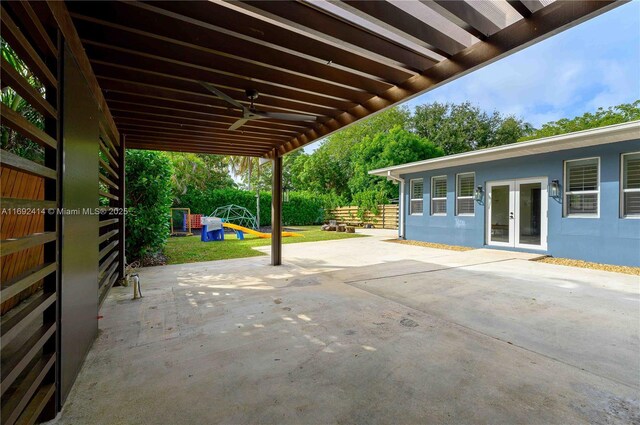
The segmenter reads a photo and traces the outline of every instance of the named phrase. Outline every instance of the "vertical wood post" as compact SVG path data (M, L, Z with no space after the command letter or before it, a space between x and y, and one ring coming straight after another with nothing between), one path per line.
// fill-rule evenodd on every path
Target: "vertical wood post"
M406 205L405 193L406 187L404 178L400 183L400 191L398 213L398 222L399 238L404 240L405 234L404 224L405 222L405 216L404 218Z
M117 147L119 164L118 171L118 176L119 190L116 192L119 198L118 203L118 208L121 212L117 226L118 230L118 255L117 260L119 264L118 267L118 280L124 279L126 268L125 245L125 228L126 214L123 213L126 206L125 197L126 197L125 170L125 135L120 135L120 145Z
M386 206L384 203L382 206L382 228L385 229L386 229Z
M276 266L281 265L282 261L282 158L274 148L272 176L272 226L271 249L271 265Z
M43 279L43 291L47 294L55 292L58 300L43 312L43 321L44 329L55 323L55 335L46 342L43 347L43 355L54 353L56 358L54 366L44 379L44 384L54 384L54 395L49 399L40 416L41 420L52 420L61 408L60 387L60 349L61 319L60 302L61 291L60 268L60 252L62 248L61 227L61 216L56 211L44 213L44 231L56 231L56 240L44 245L44 263L57 262L57 268L55 273L50 274ZM58 113L56 118L45 118L45 131L57 140L57 150L45 149L44 166L55 169L57 176L57 180L44 179L44 200L56 200L56 208L60 210L63 206L61 201L62 167L62 132L63 60L64 48L63 39L57 28L50 36L56 43L58 50L58 57L48 59L47 64L52 73L57 76L57 87L47 85L45 91L45 97L50 104L55 105Z

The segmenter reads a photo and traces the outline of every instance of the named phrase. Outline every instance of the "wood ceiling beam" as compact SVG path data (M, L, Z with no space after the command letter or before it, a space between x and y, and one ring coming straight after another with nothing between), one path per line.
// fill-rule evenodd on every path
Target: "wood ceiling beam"
M193 62L205 65L220 62L221 58L241 62L240 71L250 63L264 68L311 77L327 83L358 89L371 94L380 94L395 84L393 81L371 78L360 74L352 73L329 64L316 62L285 53L271 50L263 46L252 47L249 43L219 34L198 39L192 34L194 27L188 32L173 33L171 29L179 24L157 28L155 33L138 29L153 21L148 15L142 17L130 26L118 24L90 16L74 14L79 32L83 38L111 44L157 55L164 55L182 58L184 62ZM125 21L126 17L117 17L117 22Z
M527 18L532 15L532 13L523 2L524 1L518 0L507 0L507 1L523 18Z
M241 134L236 134L230 131L220 129L204 131L197 131L185 129L182 127L176 125L172 126L165 126L137 123L128 123L116 121L119 129L123 131L133 129L142 130L146 130L155 132L159 131L177 135L189 135L205 137L209 137L213 136L229 138L231 140L246 140L267 141L271 142L276 141L282 142L290 139L279 135L268 136L260 135L245 132Z
M231 143L223 141L212 141L190 140L179 138L157 136L145 135L128 135L127 140L149 141L153 140L154 141L186 146L192 146L209 147L219 149L233 149L237 151L243 151L251 153L255 153L267 150L274 147L267 145L253 145L246 143Z
M135 142L142 144L151 144L151 143L175 146L190 147L196 147L206 149L214 149L224 154L225 150L232 151L237 153L258 154L274 148L270 147L233 144L219 142L215 143L211 142L192 141L188 141L177 138L157 137L132 135L128 135L126 138L128 148L131 142Z
M198 81L149 73L133 71L115 67L107 67L103 65L94 63L94 70L98 80L105 79L122 82L134 86L141 84L163 88L167 90L174 90L180 93L199 95L202 104L212 108L227 109L232 108L238 110L239 109L206 90ZM290 112L318 116L334 116L343 111L323 106L311 105L291 100L274 97L261 94L255 101L254 105L257 109L281 112ZM250 102L243 90L231 90L225 87L216 86L222 91L249 108Z
M389 27L415 38L428 46L435 52L447 57L457 53L467 47L454 39L415 17L396 7L392 4L386 1L377 1L347 0L343 2L349 6L351 11L356 14L365 19L373 18L388 25Z
M126 85L123 90L118 81L114 86L110 80L106 82L105 96L107 100L124 101L138 104L171 107L186 111L192 111L210 113L217 112L221 115L235 118L239 115L233 113L227 108L212 107L211 105L183 100L181 96L172 97L158 96L152 94L138 93L133 90L127 90ZM272 127L268 124L273 124L270 119L261 121L266 127L270 127L294 130L292 129L306 128L306 126L295 125L294 122L286 121L289 123L294 124L294 128L290 125L280 126L276 124ZM317 120L321 122L327 118Z
M147 102L139 102L138 99L129 99L117 93L111 94L107 101L110 107L121 110L126 109L134 112L151 110L152 111L162 110L179 112L181 117L183 113L187 113L189 119L191 116L204 118L211 117L219 117L232 118L231 124L242 117L240 114L236 115L230 114L231 115L211 114L211 111L199 111L191 105L186 105L170 101L165 101L161 103L157 102L151 104ZM255 122L260 121L267 123L271 123L273 119L261 119L263 120L254 119ZM308 128L306 126L301 128Z
M268 22L285 27L291 31L315 38L333 46L339 46L343 49L354 54L360 55L393 67L398 67L420 73L436 63L434 61L410 50L403 49L385 39L366 31L354 31L352 26L341 20L332 17L300 2L264 1L244 1L242 2L223 2L222 5L237 10L242 10Z
M265 155L265 152L250 152L228 149L221 149L196 145L180 145L169 143L150 140L141 140L133 139L131 140L127 140L127 148L132 149L153 150L171 152L196 153L207 154L230 156L240 156L261 157Z
M211 113L203 113L191 111L184 111L171 108L144 104L140 105L133 105L121 102L111 101L110 106L112 111L135 113L140 113L157 116L173 117L192 122L212 123L216 123L230 126L243 116L238 112L237 116L223 115ZM286 122L277 120L267 119L269 120L252 120L253 124L263 122L271 125L278 124L287 127ZM292 130L299 131L308 127L310 123L305 127L297 127L290 126Z
M478 40L484 39L487 35L482 33L468 23L439 5L433 0L418 0L421 4L430 10L430 12L434 12L439 15L447 21L455 25L467 33L473 36Z
M365 91L312 78L306 75L267 68L251 63L244 63L225 57L220 57L214 60L204 60L195 53L195 58L190 57L170 51L160 52L160 55L147 52L88 39L82 40L90 56L95 55L94 47L110 50L115 57L120 56L125 63L135 63L144 59L142 58L154 59L163 63L179 65L191 69L199 69L214 73L227 75L249 81L256 81L271 85L276 85L291 89L310 93L318 96L333 97L334 99L361 103L371 98L372 94ZM156 69L161 70L166 66L160 64ZM214 83L215 78L207 82ZM131 54L131 58L126 57Z
M420 0L425 4L430 7L434 4L436 4L469 25L484 36L486 37L498 32L501 28L477 10L466 1L434 0Z
M176 131L171 131L164 129L155 129L127 127L120 127L123 134L131 135L157 137L165 137L187 141L198 141L207 142L226 141L230 143L233 142L245 142L253 144L257 146L263 145L266 146L272 146L282 144L282 140L272 139L273 140L261 139L257 139L249 137L240 137L236 136L232 137L221 134L202 135Z
M372 59L389 62L417 72L421 72L434 65L436 61L404 48L383 38L376 34L366 31L354 31L354 27L348 23L320 11L301 2L265 1L245 1L232 4L235 6L259 12L284 25L300 30L333 43L342 44L345 48L363 55L372 55Z
M191 103L193 105L197 105L201 108L187 108L186 110L214 113L223 116L228 116L233 117L240 116L242 113L240 109L233 106L216 97L211 96L206 103L199 104ZM272 105L268 105L257 103L253 106L259 110L266 110L274 112L292 112L302 114L309 116L309 121L313 121L325 119L335 116L343 111L333 110L331 115L322 114L317 112L317 108L305 108L304 110L283 108ZM132 81L114 79L98 75L98 79L104 87L106 93L110 92L115 87L125 87L124 91L128 92L126 88L142 84ZM295 121L280 120L286 125L290 124L297 127L304 127L299 124L292 124ZM147 98L146 100L151 106L155 106L158 102L150 102ZM159 84L161 82L153 80L154 83ZM245 105L249 107L250 103ZM164 99L172 100L165 97ZM176 106L177 108L184 109L180 107ZM176 101L180 102L180 98ZM120 91L116 88L115 91Z
M147 116L140 114L136 116L131 116L131 114L120 114L114 113L114 118L118 124L124 124L133 123L149 125L156 125L161 126L164 124L168 126L173 126L180 129L200 131L211 130L224 131L233 134L248 134L256 136L263 136L268 137L274 135L287 135L292 138L298 131L286 131L269 128L259 127L253 124L256 122L249 122L237 130L227 130L230 124L226 123L186 123L178 118L171 118Z
M107 97L112 98L118 95L126 95L149 99L139 103L154 105L161 105L164 101L169 100L182 105L194 105L197 107L208 107L208 105L184 100L184 96L180 93L176 94L159 87L148 87L141 84L130 84L125 82L103 78L100 78L100 82L105 90ZM256 127L278 132L293 133L306 127L303 125L288 121L283 124L272 120L256 121ZM209 109L210 113L220 112L216 116L222 117L226 117L234 121L240 117L240 112L228 108L225 113L221 110ZM175 97L170 97L172 93Z
M383 58L373 59L359 51L347 50L345 44L340 42L330 43L326 36L314 37L306 31L297 31L293 28L241 7L242 2L193 2L189 3L179 2L160 2L152 4L138 2L127 5L143 9L147 12L153 12L154 19L161 15L161 19L168 18L181 24L187 23L193 26L192 36L196 38L209 39L214 31L216 38L220 33L239 39L266 49L266 54L283 54L292 55L324 65L331 59L333 67L337 67L351 73L358 74L366 78L374 78L396 84L417 73L394 63L390 64Z
M345 110L357 105L351 101L298 90L254 80L250 80L213 72L206 70L196 69L144 57L123 55L105 49L100 52L100 48L94 49L90 47L91 63L97 74L117 77L126 75L124 71L138 75L156 75L161 77L181 79L192 81L215 81L217 87L236 90L243 94L248 89L256 89L260 94L261 98L272 98L291 101L297 103L337 110ZM205 93L201 85L198 94ZM211 93L207 91L205 95L212 97Z
M428 69L423 75L412 78L403 85L392 89L385 95L385 99L394 98L405 101L428 91L455 77L460 77L508 55L549 37L620 5L624 1L606 0L577 1L557 1L532 14L530 18L518 21L493 35ZM328 135L355 122L347 115L323 123L294 138L278 151L279 156L292 151L317 139ZM393 105L379 99L374 98L363 104L364 109L378 113Z

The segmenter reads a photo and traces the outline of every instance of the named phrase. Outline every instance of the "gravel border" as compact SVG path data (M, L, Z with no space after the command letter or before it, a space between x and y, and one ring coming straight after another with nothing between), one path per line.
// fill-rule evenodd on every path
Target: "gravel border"
M634 275L640 276L640 267L622 266L598 263L563 258L543 257L531 261L541 262L551 264L583 268ZM433 243L410 240L390 239L383 241L400 244L425 247L429 248L440 249L455 251L467 251L475 249L468 247Z
M613 265L590 262L563 258L546 257L533 261L537 261L545 263L575 267L606 271L640 276L640 267L624 266Z
M473 248L461 246L450 245L435 243L424 242L412 240L389 239L384 242L389 242L401 244L405 245L409 245L425 247L429 248L450 250L455 251L467 251L475 249Z

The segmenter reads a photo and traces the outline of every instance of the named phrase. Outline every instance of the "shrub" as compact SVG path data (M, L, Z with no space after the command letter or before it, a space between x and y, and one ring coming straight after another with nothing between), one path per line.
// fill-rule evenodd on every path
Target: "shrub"
M256 192L233 189L221 189L217 190L200 191L190 190L182 196L177 206L191 209L191 213L209 215L217 208L225 205L234 204L247 208L252 214L256 215ZM283 202L283 225L308 225L322 223L324 211L322 197L306 192L289 192L289 202ZM266 226L271 225L271 192L260 192L260 226Z
M126 254L129 262L160 252L163 248L169 236L170 230L170 209L172 202L171 182L172 170L171 162L167 155L161 152L137 150L126 150L126 205L128 212L126 219Z
M290 192L288 202L283 202L283 225L305 225L318 224L322 222L324 218L324 210L321 198L314 194L306 192Z

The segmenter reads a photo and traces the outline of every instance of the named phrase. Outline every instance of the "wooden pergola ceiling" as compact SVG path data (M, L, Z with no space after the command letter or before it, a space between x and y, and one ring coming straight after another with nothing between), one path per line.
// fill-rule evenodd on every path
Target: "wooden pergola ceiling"
M116 125L130 148L256 156L282 155L377 112L411 98L616 6L623 2L607 1L522 0L468 1L432 0L342 1L308 0L304 1L96 2L66 2ZM254 107L263 111L302 114L315 117L315 121L297 122L271 119L251 120L237 130L228 129L243 113L205 88L200 82L206 82L248 107L245 91L252 88L260 93Z

